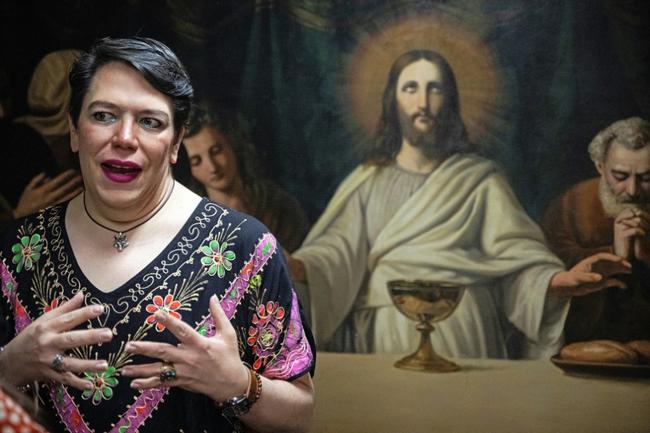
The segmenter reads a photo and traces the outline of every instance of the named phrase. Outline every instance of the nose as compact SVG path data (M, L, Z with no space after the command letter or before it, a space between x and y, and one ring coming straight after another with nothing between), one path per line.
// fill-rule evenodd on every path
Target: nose
M425 111L428 111L429 107L429 100L427 92L425 91L420 90L419 92L418 90L418 108Z
M215 173L218 171L219 165L218 161L217 160L217 156L215 155L210 155L210 157L208 159L211 172Z
M136 136L135 126L135 122L131 119L127 118L123 118L120 123L119 129L116 134L115 141L116 144L122 147L129 148L136 148L138 144Z
M625 193L631 197L636 197L637 194L639 190L638 180L637 176L633 175L629 176L625 185Z

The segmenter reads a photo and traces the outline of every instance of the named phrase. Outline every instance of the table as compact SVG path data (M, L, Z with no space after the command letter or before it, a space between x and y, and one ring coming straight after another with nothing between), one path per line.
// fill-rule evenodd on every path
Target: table
M393 363L403 356L391 354L346 354L318 352L315 378L316 402L312 433L431 433L435 432L452 433L583 433L650 433L650 378L575 377L567 375L548 360L519 360L453 359L462 367L462 371L451 373L426 373L401 370L393 367Z

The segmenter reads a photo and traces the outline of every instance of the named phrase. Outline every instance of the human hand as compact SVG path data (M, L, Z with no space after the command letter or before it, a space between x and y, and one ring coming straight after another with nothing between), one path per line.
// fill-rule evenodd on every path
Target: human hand
M650 255L647 235L650 230L650 214L646 211L634 208L626 208L615 217L614 226L614 241L613 246L615 254L626 259L631 259L633 256L647 263ZM643 256L645 260L641 259Z
M51 179L48 178L45 173L41 173L35 176L26 186L20 196L16 207L13 212L15 218L19 218L28 215L46 207L68 200L79 194L83 189L82 179L75 170L68 170Z
M583 259L568 271L558 272L552 278L547 293L550 296L566 297L581 296L610 287L626 288L626 284L616 278L612 278L613 275L620 274L627 274L631 272L631 264L626 260L616 255L608 253L599 253Z
M162 362L126 366L120 369L121 376L136 377L131 383L132 388L143 389L164 386L177 386L187 390L203 394L218 402L246 393L249 381L248 371L240 359L236 332L223 311L216 296L211 296L209 307L216 331L213 337L204 337L186 323L161 310L155 313L156 321L165 326L181 342L176 346L168 343L137 341L131 341L126 346L126 350L131 353L160 359ZM171 380L162 381L160 377L163 367L171 365L177 376Z
M86 389L91 384L73 373L93 372L105 370L107 366L106 360L84 360L64 355L58 370L54 368L53 362L57 356L77 347L106 342L112 340L112 333L108 328L72 330L77 326L102 314L103 305L94 305L81 307L84 297L81 291L72 298L60 306L44 314L30 324L7 344L3 350L0 365L4 372L11 371L10 375L4 374L5 378L17 386L35 381L55 381L80 389Z
M285 251L285 256L292 278L296 282L303 283L307 283L307 279L306 270L304 264L301 260L295 258L291 255Z

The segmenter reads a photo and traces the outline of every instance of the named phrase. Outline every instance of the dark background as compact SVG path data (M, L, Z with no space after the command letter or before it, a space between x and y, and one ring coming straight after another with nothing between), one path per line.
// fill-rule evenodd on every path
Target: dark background
M0 6L0 62L10 79L15 117L24 114L27 88L33 68L44 54L62 48L87 48L97 37L138 35L159 38L173 48L188 67L198 94L214 98L223 105L242 112L250 123L253 137L264 164L264 172L298 197L312 219L317 218L342 178L359 162L355 149L359 137L350 129L339 93L345 60L360 42L360 35L408 14L445 13L470 23L479 13L485 26L480 33L502 68L507 71L511 105L501 119L508 124L507 132L486 143L487 154L502 165L524 206L536 219L553 196L575 182L596 175L585 148L596 133L615 120L635 115L650 118L650 61L647 35L649 1L569 0L344 1L324 0L245 1L171 0L85 1L21 1L3 1Z

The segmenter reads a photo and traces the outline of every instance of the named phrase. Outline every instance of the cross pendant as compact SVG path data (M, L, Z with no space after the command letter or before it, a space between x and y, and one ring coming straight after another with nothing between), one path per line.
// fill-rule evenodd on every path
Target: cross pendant
M114 235L114 241L113 245L118 251L119 252L123 251L129 245L127 235L124 233L120 232Z

